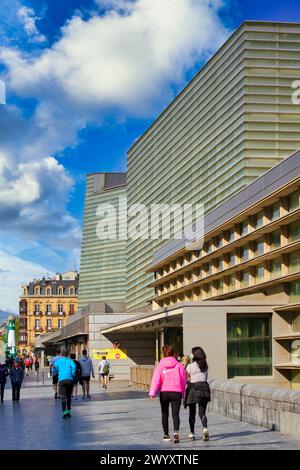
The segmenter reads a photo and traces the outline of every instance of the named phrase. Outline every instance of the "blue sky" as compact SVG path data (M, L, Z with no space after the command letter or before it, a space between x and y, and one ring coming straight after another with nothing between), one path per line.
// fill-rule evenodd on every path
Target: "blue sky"
M233 0L77 0L63 2L59 0L1 0L0 23L0 79L5 81L7 88L7 104L0 107L0 308L16 310L19 284L27 281L33 276L65 270L73 266L75 260L79 266L81 228L84 203L85 177L87 173L101 171L122 171L126 169L126 152L135 140L184 86L234 30L246 19L292 21L300 21L300 9L296 0L279 1ZM167 14L169 22L163 21Z

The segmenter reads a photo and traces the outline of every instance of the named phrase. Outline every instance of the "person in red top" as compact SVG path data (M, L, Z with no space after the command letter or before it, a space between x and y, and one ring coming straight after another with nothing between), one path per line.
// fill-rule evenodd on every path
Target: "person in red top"
M186 373L184 367L175 357L175 351L173 347L166 344L163 348L164 357L159 363L154 372L151 384L149 396L152 400L160 389L160 400L162 416L162 425L164 433L163 441L170 441L169 430L169 405L171 404L173 424L174 426L174 436L173 443L179 443L179 435L180 419L179 415L183 396L184 397L186 385Z

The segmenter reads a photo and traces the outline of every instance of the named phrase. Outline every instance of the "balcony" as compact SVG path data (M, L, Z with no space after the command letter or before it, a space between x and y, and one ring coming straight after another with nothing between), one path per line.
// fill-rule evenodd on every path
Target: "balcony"
M34 327L34 331L37 332L41 333L43 330L43 328L41 327Z
M43 312L41 311L35 312L34 310L33 315L36 316L42 316L43 314Z

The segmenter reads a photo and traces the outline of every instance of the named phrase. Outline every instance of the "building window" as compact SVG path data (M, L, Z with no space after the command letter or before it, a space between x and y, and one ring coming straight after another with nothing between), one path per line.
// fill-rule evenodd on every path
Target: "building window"
M34 291L35 295L40 295L40 288L38 287L36 287Z
M46 326L47 326L47 330L51 330L52 326L52 320L51 319L47 319Z
M46 290L46 295L51 295L51 288L48 287Z
M40 328L40 320L39 319L35 319L35 324L34 322L35 328L35 330L39 330Z
M70 296L71 295L75 295L75 288L73 287L71 287L69 291Z
M240 277L241 287L245 287L249 286L250 280L250 275L248 271L243 271L240 273Z
M40 312L40 305L39 304L35 304L34 307L34 312L35 314L39 314Z
M264 254L264 239L263 237L259 239L255 242L255 256L259 256Z
M300 301L300 281L298 281L290 283L290 299L289 299L291 303Z
M299 209L300 205L300 191L297 191L293 193L289 196L289 211L293 211L294 210Z
M232 317L228 315L227 324L227 350L228 378L232 378L238 376L268 376L272 375L272 357L271 334L271 315L260 315L259 317L249 316Z
M69 307L69 314L71 315L75 313L75 311L74 304L70 304Z
M46 313L47 315L51 315L52 311L52 307L51 304L47 304L46 307Z
M64 290L61 286L58 290L58 295L63 295L64 294Z
M62 328L63 324L63 320L61 319L59 319L58 322L58 328Z
M281 276L281 264L282 266L281 258L279 257L270 261L270 275L271 279L273 279Z
M262 264L263 265L258 265L255 269L255 277L257 282L263 282L264 280L264 265Z
M245 222L241 223L241 233L240 231L241 236L247 235L248 233L248 221L243 221Z
M293 332L300 332L300 313L294 313L292 319L292 328Z
M271 206L270 211L271 220L275 220L279 218L280 218L280 212L281 204L279 200L278 202L277 202Z
M289 225L288 228L289 238L289 242L291 242L296 241L300 239L300 223L299 221Z
M292 273L300 271L300 250L298 250L289 254L289 273Z
M229 231L228 238L228 242L230 243L234 241L235 239L235 228L231 228Z
M245 261L249 260L249 247L247 246L245 246L241 248L241 261Z
M59 314L63 314L63 304L58 304L58 312Z
M229 276L228 281L228 287L229 291L234 291L236 288L236 274L233 274Z
M231 252L229 255L229 262L230 266L235 266L235 252Z
M276 230L270 234L270 246L271 250L273 250L279 248L280 248L281 244L280 230Z
M257 229L263 226L264 222L264 211L261 211L256 214L256 223L255 225L256 229Z

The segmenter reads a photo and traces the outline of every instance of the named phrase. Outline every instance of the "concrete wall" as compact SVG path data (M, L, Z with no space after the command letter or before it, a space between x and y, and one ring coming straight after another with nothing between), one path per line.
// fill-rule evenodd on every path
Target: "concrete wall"
M182 309L183 313L183 333L184 353L189 354L193 346L201 346L206 351L209 367L209 374L210 378L224 380L228 378L227 373L227 315L231 313L242 314L272 313L272 336L289 332L289 326L285 319L273 311L272 306L266 305L251 305L245 306L245 304L235 305L223 302L218 305L217 302L204 301L199 305L185 307ZM287 377L279 372L273 367L273 371L272 376L252 377L237 377L232 381L260 384L283 388L290 388L290 384ZM274 340L272 341L273 357L273 366L277 364L289 361L289 351L282 345Z
M261 386L238 383L230 381L211 380L210 384L212 395L212 399L208 409L211 412L223 415L270 429L276 430L300 438L300 392Z
M121 380L130 380L130 367L138 364L143 365L150 365L154 364L155 358L155 338L154 333L145 333L141 332L135 333L118 333L105 336L101 333L101 329L103 329L109 325L126 319L133 315L127 314L110 313L102 314L89 314L89 353L92 358L93 350L109 348L113 348L113 341L121 341L121 349L127 350L128 359L110 360L112 374L114 375L114 379ZM94 365L95 375L98 376L98 366L99 360L93 359Z

